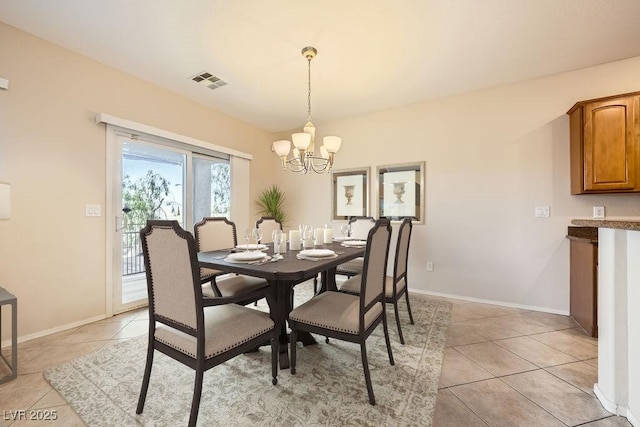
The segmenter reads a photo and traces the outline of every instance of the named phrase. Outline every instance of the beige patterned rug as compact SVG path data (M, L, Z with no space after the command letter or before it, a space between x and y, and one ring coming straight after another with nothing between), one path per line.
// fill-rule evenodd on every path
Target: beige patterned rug
M381 324L367 342L368 356L376 402L375 406L369 405L358 345L334 340L326 345L323 337L318 337L318 345L303 347L299 344L297 373L293 377L288 370L279 371L277 386L271 384L269 347L238 357L206 372L198 421L201 426L348 426L356 425L379 426L431 426L451 306L447 302L413 296L411 301L415 324L410 326L404 302L400 306L405 345L399 344L392 307L388 305L388 316L395 366L389 365ZM70 404L89 426L174 426L187 425L194 383L194 371L156 351L147 399L143 414L136 416L135 411L145 363L146 337L141 337L111 346L47 371L44 376ZM310 288L304 284L296 287L296 302L310 297Z

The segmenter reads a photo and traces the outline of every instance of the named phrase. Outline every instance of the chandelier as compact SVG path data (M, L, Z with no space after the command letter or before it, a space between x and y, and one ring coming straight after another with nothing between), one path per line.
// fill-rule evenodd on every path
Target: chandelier
M336 136L325 136L323 139L323 144L319 149L319 155L315 155L315 127L312 122L311 111L311 60L317 55L317 50L313 47L305 47L302 51L302 55L308 60L308 109L307 122L303 129L303 132L291 134L294 147L291 158L288 158L291 148L291 142L288 140L283 140L275 141L272 145L272 150L281 158L283 170L287 171L287 164L292 172L306 174L312 171L318 173L322 173L326 171L330 171L333 163L335 153L339 150L341 143L341 138Z

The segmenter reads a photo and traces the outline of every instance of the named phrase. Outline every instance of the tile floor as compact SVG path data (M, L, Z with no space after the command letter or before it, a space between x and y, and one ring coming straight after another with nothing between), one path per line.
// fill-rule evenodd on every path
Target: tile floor
M453 312L446 345L433 426L567 426L581 425L596 427L631 426L625 418L615 417L603 409L593 394L592 386L597 376L597 341L584 335L569 317L449 299L453 304ZM146 309L123 314L104 320L19 344L19 375L16 380L0 385L0 426L84 426L83 422L65 401L44 379L43 372L52 367L103 347L146 333L148 317ZM41 410L56 411L56 421L14 420L19 409L45 415Z
M605 427L632 426L625 418L613 416L603 408L593 393L593 385L597 380L597 340L586 335L570 317L505 307L448 299L453 305L451 323L449 327L433 426L574 426Z

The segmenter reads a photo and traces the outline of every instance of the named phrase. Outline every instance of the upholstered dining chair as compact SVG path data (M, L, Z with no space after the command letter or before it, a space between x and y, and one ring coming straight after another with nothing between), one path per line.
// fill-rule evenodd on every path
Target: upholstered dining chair
M289 315L289 325L291 329L291 355L290 366L292 375L296 373L296 340L298 331L305 331L360 344L363 369L370 404L375 406L375 398L371 382L366 349L366 340L379 324L383 324L385 340L390 364L394 366L394 361L389 336L386 315L384 294L386 262L388 255L391 231L389 220L380 218L369 232L365 252L363 273L357 277L360 282L360 292L358 296L346 293L331 291L324 292L295 308Z
M355 239L362 240L366 240L369 230L375 225L375 218L368 216L356 216L349 219L348 223L349 225L349 237ZM344 276L351 277L361 273L363 268L363 257L359 257L339 265L336 270L336 273Z
M268 283L266 280L243 275L227 275L222 271L200 268L201 282L203 286L203 294L207 296L226 297L248 295L255 290L267 287ZM206 217L194 225L194 231L196 243L197 252L234 248L237 244L236 224L225 217ZM249 298L243 301L244 305L256 301ZM206 285L210 282L210 286Z
M406 303L410 321L410 324L414 324L414 322L411 310L407 285L407 269L410 241L412 230L412 217L405 217L402 222L399 228L396 247L393 271L393 276L386 276L385 293L385 302L393 304L398 333L401 344L405 344L399 316L398 303L399 299L404 295L406 299ZM351 278L339 285L339 291L357 295L360 291L359 278L356 276Z
M262 229L263 233L260 243L265 244L272 243L272 232L275 230L284 230L281 222L272 217L262 217L256 221L256 228Z
M148 345L145 369L136 412L142 413L146 399L155 350L195 370L195 382L188 426L195 426L199 409L204 372L236 356L253 349L267 341L271 340L272 372L272 383L277 385L277 374L279 330L267 313L234 304L239 297L227 297L209 298L203 297L198 264L195 241L191 234L181 228L177 221L150 220L140 232L149 296L149 322ZM266 293L263 288L253 293Z

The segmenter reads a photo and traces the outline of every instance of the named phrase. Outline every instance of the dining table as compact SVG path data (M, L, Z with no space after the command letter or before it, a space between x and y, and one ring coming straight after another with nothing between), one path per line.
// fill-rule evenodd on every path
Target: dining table
M274 262L257 263L243 262L235 262L228 258L229 254L235 252L237 248L201 252L197 253L200 267L213 269L225 272L246 275L265 279L269 284L269 296L267 300L272 318L280 331L280 345L279 364L281 369L289 369L289 341L287 331L287 321L289 312L293 309L293 290L296 285L321 275L321 284L318 293L328 290L337 290L336 281L336 267L345 262L363 256L365 251L365 246L346 246L339 242L335 242L317 246L314 249L328 249L335 252L336 256L300 259L298 256L302 251L290 250L281 253L281 259ZM317 342L311 334L299 334L298 340L305 345L311 345ZM269 245L266 254L273 257L273 246Z

